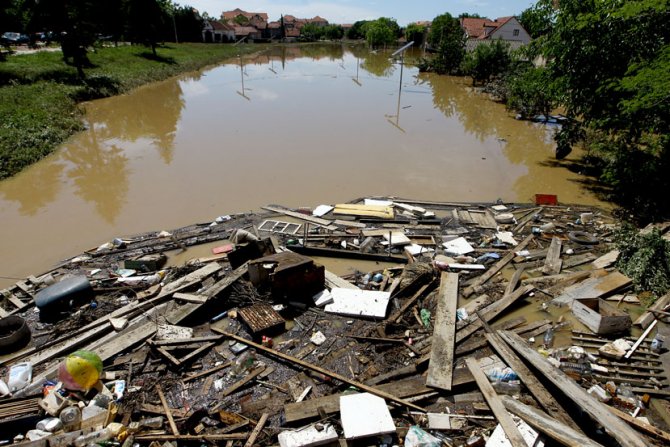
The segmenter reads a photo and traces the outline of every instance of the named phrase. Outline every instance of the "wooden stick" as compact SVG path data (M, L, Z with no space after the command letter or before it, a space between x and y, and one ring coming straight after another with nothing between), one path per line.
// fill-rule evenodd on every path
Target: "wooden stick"
M428 368L426 385L432 387L450 391L452 387L452 380L456 325L456 313L458 297L458 274L441 272L440 285L437 303L430 363Z
M160 384L157 384L156 387L158 394L165 411L170 426L172 431L175 436L181 436L176 425L170 408L169 407L161 387Z
M266 422L269 417L269 413L263 413L260 419L255 427L243 447L252 447L257 438L262 430Z
M228 434L213 434L191 435L145 435L135 436L134 440L141 441L157 441L162 442L162 441L185 440L213 441L230 440L242 440L247 439L249 433L232 433Z
M187 382L210 374L219 371L228 367L231 366L232 362L227 362L215 367L187 377L183 380L183 382Z
M635 343L631 348L625 355L624 357L629 360L635 351L648 335L658 322L658 320L654 318L654 321L648 326L644 332Z
M471 357L466 359L466 364L478 385L488 404L504 431L507 438L513 447L527 447L526 443L510 415L506 410L500 399L482 370L478 360Z
M212 326L211 330L248 345L255 348L256 350L265 352L271 355L282 359L311 370L322 374L353 386L370 393L425 413L426 411L424 408L385 392L377 388L369 386L320 367L297 358L266 347L234 334L226 332Z
M262 366L255 369L243 378L232 385L226 389L222 391L222 396L227 396L231 394L252 380L264 371L266 367Z

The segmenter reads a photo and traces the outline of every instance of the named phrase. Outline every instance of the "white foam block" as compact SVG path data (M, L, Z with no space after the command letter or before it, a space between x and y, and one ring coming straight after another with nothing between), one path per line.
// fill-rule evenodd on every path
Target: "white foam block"
M320 217L326 214L332 210L334 209L334 207L329 205L319 205L313 210L312 215L315 216Z
M340 396L340 407L341 421L344 432L345 439L354 439L390 433L394 433L396 428L387 406L386 402L383 398L367 393L362 393L358 394Z
M278 440L281 447L312 447L327 444L337 440L338 436L333 426L329 424L323 424L322 430L320 431L316 429L315 425L311 425L299 430L290 430L282 432L278 436Z
M320 292L313 296L314 304L318 307L322 307L333 302L333 299L330 291L326 289L324 289L324 290Z
M325 312L351 316L360 316L382 318L386 317L386 311L390 297L389 292L337 288L333 288L331 291L333 302L325 307Z
M463 255L474 251L474 249L467 241L464 237L458 237L458 238L442 243L445 249L448 254L457 255Z

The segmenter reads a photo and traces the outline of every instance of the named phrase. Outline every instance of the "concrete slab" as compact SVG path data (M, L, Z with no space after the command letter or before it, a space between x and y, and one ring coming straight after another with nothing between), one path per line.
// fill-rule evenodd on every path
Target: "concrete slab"
M386 402L383 398L368 393L340 396L340 407L341 421L344 432L345 439L355 439L396 432L396 428L387 406Z

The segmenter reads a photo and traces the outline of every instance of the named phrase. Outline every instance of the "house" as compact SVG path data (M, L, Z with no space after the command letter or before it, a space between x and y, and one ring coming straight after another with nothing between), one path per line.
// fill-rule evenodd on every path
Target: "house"
M253 23L251 22L260 23L265 22L266 25L268 21L268 14L260 12L247 12L237 8L235 10L229 11L224 11L221 16L222 20L227 21L234 21L240 16L246 18L247 23Z
M246 37L248 41L258 40L262 38L262 31L252 26L235 26L234 28L235 36L235 40L239 41L240 40Z
M466 46L467 51L471 51L480 44L489 42L495 39L500 39L509 43L512 49L516 49L527 44L532 40L528 33L514 16L509 17L502 17L492 20L485 18L462 17L460 20L461 25L467 37Z
M203 20L203 31L202 29L203 42L210 43L222 43L235 41L235 34L234 27L227 23L222 23L218 21L209 19L211 20Z

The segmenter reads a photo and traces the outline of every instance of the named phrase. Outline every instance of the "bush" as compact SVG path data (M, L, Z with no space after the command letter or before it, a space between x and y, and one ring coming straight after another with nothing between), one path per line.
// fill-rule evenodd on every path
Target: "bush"
M657 297L666 293L670 288L670 242L662 238L659 230L655 228L648 232L640 232L631 224L624 224L615 234L615 241L620 254L617 264L618 269L633 280L633 284L636 292L651 292Z
M477 46L474 51L468 53L463 61L462 69L465 74L471 76L474 84L485 82L495 76L506 72L512 62L512 58L509 51L509 44L499 39L495 39L489 43L482 43Z

